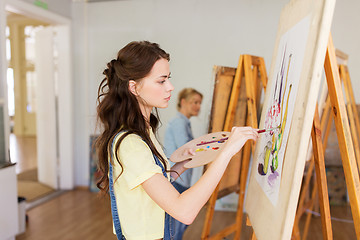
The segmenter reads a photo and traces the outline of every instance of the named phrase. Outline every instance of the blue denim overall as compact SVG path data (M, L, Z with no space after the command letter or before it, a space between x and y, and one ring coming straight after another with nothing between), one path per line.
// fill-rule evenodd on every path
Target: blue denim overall
M112 215L114 226L118 240L126 240L125 236L122 233L117 207L113 184L113 168L111 162L113 162L112 160L109 164L109 190L110 194L111 206ZM174 220L170 215L165 212L165 218L164 235L163 240L173 240L174 238ZM161 167L163 175L167 178L167 174L164 167L159 160L155 155L153 155L155 161L157 165ZM118 133L114 138L111 149L113 149L114 144L115 140L120 133ZM113 159L113 155L111 150L111 160Z

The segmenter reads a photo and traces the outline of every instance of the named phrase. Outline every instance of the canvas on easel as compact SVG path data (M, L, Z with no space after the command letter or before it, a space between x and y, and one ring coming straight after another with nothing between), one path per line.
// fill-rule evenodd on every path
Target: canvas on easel
M257 141L253 159L245 207L257 239L290 239L296 210L311 130L319 88L332 17L336 0L323 0L319 1L303 0L292 0L282 10L270 72L268 86L265 97L260 123L260 128L278 128L273 131L261 135Z

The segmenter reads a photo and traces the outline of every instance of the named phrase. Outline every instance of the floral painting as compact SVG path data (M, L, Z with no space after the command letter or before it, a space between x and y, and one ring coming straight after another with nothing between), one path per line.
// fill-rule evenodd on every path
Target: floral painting
M265 193L273 204L276 205L280 187L281 177L283 169L284 159L289 132L292 119L297 91L300 83L299 81L304 58L306 43L308 36L309 28L310 24L309 17L302 20L282 36L279 45L274 74L273 75L274 79L271 81L272 85L268 87L267 91L271 91L270 97L270 101L267 101L265 120L263 128L268 129L274 128L273 130L264 132L258 141L260 151L257 151L254 159L257 161L257 173L256 178Z

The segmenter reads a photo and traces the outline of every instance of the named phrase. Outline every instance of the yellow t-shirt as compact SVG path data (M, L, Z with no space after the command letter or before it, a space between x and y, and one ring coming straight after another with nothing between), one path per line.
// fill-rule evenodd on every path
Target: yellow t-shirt
M152 152L146 143L137 134L130 134L124 138L119 147L118 154L121 163L123 167L123 171L120 177L115 181L121 170L119 165L115 158L113 171L114 189L120 222L123 234L129 240L145 240L163 238L165 213L148 195L143 188L141 184L155 174L163 174L160 166L156 165ZM167 160L161 146L155 137L153 132L150 129L150 137L156 148L166 161ZM115 142L116 143L122 134L119 134ZM169 166L168 162L165 163Z

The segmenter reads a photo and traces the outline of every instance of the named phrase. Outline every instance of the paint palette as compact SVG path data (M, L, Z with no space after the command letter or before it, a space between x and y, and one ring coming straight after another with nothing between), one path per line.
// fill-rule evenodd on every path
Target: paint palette
M193 168L205 165L213 161L221 151L227 140L231 132L214 132L216 133L211 133L197 138L185 144L176 150L171 156L171 161L176 162L180 162L191 158L191 160L187 163L185 165L186 168ZM185 150L190 148L194 150L196 154L193 156L184 156L183 154Z

